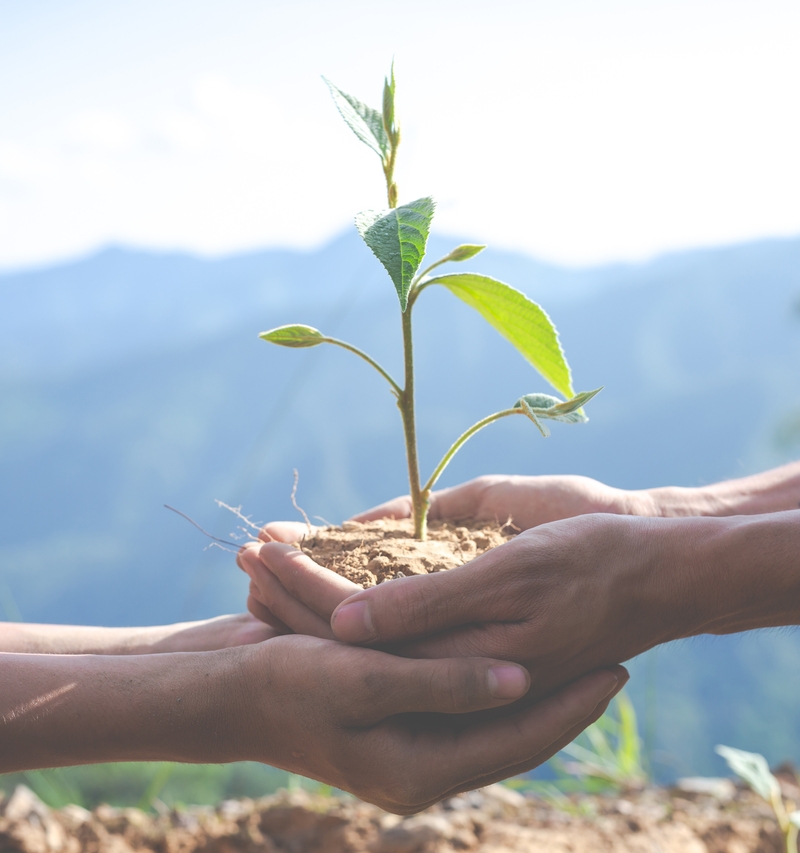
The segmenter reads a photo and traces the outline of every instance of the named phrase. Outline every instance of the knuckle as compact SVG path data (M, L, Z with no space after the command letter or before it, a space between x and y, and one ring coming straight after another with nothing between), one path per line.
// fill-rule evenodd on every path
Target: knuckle
M460 713L473 708L476 704L485 694L485 690L478 672L474 667L441 665L435 668L431 675L430 691L436 711L443 713Z
M413 591L413 585L407 584L408 591L407 595L399 596L393 604L401 630L406 633L410 633L421 630L425 631L432 621L432 605L422 593Z

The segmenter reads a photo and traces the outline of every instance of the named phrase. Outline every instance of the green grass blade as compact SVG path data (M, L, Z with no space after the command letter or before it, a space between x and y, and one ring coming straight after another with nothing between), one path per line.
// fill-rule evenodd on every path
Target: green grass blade
M404 313L407 306L410 287L424 255L435 205L431 198L426 197L387 211L365 211L356 216L356 225L360 234L366 243L386 269L395 286Z
M560 393L568 399L574 396L571 374L554 325L544 310L520 291L504 283L486 276L470 273L458 273L436 277L424 284L440 284L446 287L456 296L476 310L521 353L532 366Z

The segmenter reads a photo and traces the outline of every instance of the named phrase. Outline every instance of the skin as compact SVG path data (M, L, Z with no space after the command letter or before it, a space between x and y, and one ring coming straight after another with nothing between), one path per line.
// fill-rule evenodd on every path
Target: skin
M495 655L519 662L529 670L534 685L526 698L532 700L597 667L624 661L662 642L703 633L724 633L800 623L800 563L795 559L800 547L800 465L794 464L765 474L694 490L673 488L623 493L582 477L485 478L436 494L435 517L510 518L525 531L508 543L459 568L427 576L400 579L365 591L315 564L298 551L275 541L244 550L239 562L252 578L249 607L255 615L292 629L385 648L413 656ZM403 497L367 513L361 519L405 512ZM268 525L265 533L275 540L293 532L286 524Z
M527 770L546 760L601 715L628 677L623 667L610 667L581 678L547 700L525 709L511 708L495 721L478 712L503 708L526 694L530 683L526 670L516 664L479 657L413 661L374 650L306 636L285 636L247 615L158 628L116 629L5 624L0 631L0 667L4 685L0 700L0 772L113 761L167 761L215 763L246 760L260 761L324 781L399 814L413 813L440 799Z
M275 636L275 631L250 614L219 616L212 619L161 626L122 628L110 628L90 626L48 625L29 623L0 623L0 650L6 652L41 654L85 654L130 655L183 651L204 651L262 642Z

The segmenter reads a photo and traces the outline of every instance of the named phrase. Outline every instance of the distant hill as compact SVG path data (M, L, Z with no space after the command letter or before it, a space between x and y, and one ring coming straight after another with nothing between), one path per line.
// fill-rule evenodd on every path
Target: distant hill
M0 275L0 604L8 618L114 624L186 619L241 609L247 584L228 554L210 549L192 527L161 508L172 503L223 535L235 526L212 499L242 505L259 520L291 516L292 468L300 471L299 500L309 513L334 521L406 489L399 419L391 397L367 368L339 349L284 351L258 341L257 332L283 322L304 321L365 348L392 369L399 367L399 325L393 288L356 235L347 235L315 252L266 251L217 260L112 248L71 264ZM692 485L752 472L790 459L800 451L800 238L673 254L648 263L570 272L517 255L488 251L468 264L519 287L541 302L557 323L579 389L607 386L590 408L589 425L557 428L546 442L526 423L503 422L485 431L450 465L443 486L486 472L582 473L628 489L668 483ZM712 746L719 741L765 752L771 759L800 758L800 684L792 678L800 663L800 642L792 631L700 641L666 647L634 663L633 693L643 714L650 694L661 773L720 772ZM429 467L456 433L484 414L510 404L521 394L547 387L492 329L446 293L429 292L418 308L419 417L422 467ZM452 247L439 239L432 253Z

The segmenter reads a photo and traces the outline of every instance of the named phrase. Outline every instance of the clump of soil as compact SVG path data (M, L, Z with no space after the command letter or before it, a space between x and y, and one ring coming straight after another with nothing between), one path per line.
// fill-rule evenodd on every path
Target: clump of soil
M297 545L316 562L365 588L399 577L432 573L456 567L511 539L518 531L509 524L502 525L492 522L429 522L428 537L425 541L416 540L413 535L413 523L409 520L383 519L365 523L349 521L338 527L323 528Z

